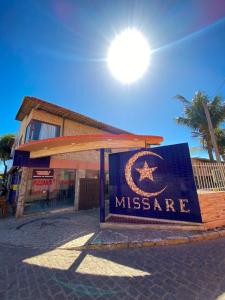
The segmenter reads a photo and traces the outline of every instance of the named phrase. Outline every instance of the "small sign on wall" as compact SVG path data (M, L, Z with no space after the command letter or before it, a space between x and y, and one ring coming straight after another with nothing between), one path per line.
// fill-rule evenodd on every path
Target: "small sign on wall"
M113 214L174 220L197 222L202 222L197 192L195 185L188 145L187 143L175 145L141 149L142 150L131 151L112 154L109 155L109 171L110 213Z
M54 169L34 169L32 175L32 179L53 179L54 173Z

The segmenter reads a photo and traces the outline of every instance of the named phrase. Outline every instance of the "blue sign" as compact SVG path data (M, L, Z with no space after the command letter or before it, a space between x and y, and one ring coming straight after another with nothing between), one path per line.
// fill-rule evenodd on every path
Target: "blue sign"
M109 182L110 204L110 213L113 214L153 218L184 221L198 222L202 222L197 192L194 180L188 143L157 147L125 152L117 153L109 155Z
M13 166L24 167L35 167L44 168L48 168L50 164L50 156L46 157L36 158L30 158L30 152L27 151L15 150L15 153L13 159Z

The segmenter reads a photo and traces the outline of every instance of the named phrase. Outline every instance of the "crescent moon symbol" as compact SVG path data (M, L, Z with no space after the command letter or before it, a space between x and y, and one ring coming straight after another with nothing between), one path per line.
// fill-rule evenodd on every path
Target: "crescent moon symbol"
M158 195L162 193L167 187L166 185L164 188L157 192L146 192L142 190L134 183L131 173L133 164L135 163L138 158L146 155L150 155L158 157L161 159L163 159L161 156L153 152L149 151L142 151L133 155L128 161L125 167L125 176L127 184L128 184L132 191L142 196L149 197L153 197Z

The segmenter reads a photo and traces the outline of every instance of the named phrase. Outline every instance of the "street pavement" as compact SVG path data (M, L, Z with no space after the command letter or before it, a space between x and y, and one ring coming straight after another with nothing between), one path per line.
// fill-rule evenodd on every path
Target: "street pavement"
M225 238L173 246L166 246L147 248L91 250L77 250L69 245L80 238L86 240L91 239L93 234L93 226L97 226L93 213L86 212L85 214L77 214L73 223L69 213L51 217L30 217L19 220L12 219L0 220L0 300L41 299L128 299L146 299L150 300L165 299L170 300L174 299L185 300L199 299L204 300L225 299ZM79 227L78 219L87 225ZM4 236L10 233L10 239ZM80 229L84 231L78 235ZM157 235L163 234L159 230ZM94 231L99 229L94 227Z
M213 299L225 299L225 238L216 240L182 245L147 248L111 250L80 251L55 249L47 252L20 246L0 245L0 300L27 299L123 299L165 299L169 300L176 299L200 299L204 300Z

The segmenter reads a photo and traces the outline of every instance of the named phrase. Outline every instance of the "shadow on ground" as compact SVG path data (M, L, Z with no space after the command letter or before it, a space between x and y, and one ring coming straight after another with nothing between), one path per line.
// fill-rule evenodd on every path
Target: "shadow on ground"
M21 246L10 246L5 244L0 246L0 299L76 299L174 299L205 299L215 299L225 293L225 254L223 250L225 246L225 239L177 246L137 249L82 251L68 250L66 245L73 242L73 236L66 235L65 242L60 242L57 246L37 249ZM87 231L85 244L96 235ZM52 232L57 236L57 229Z

